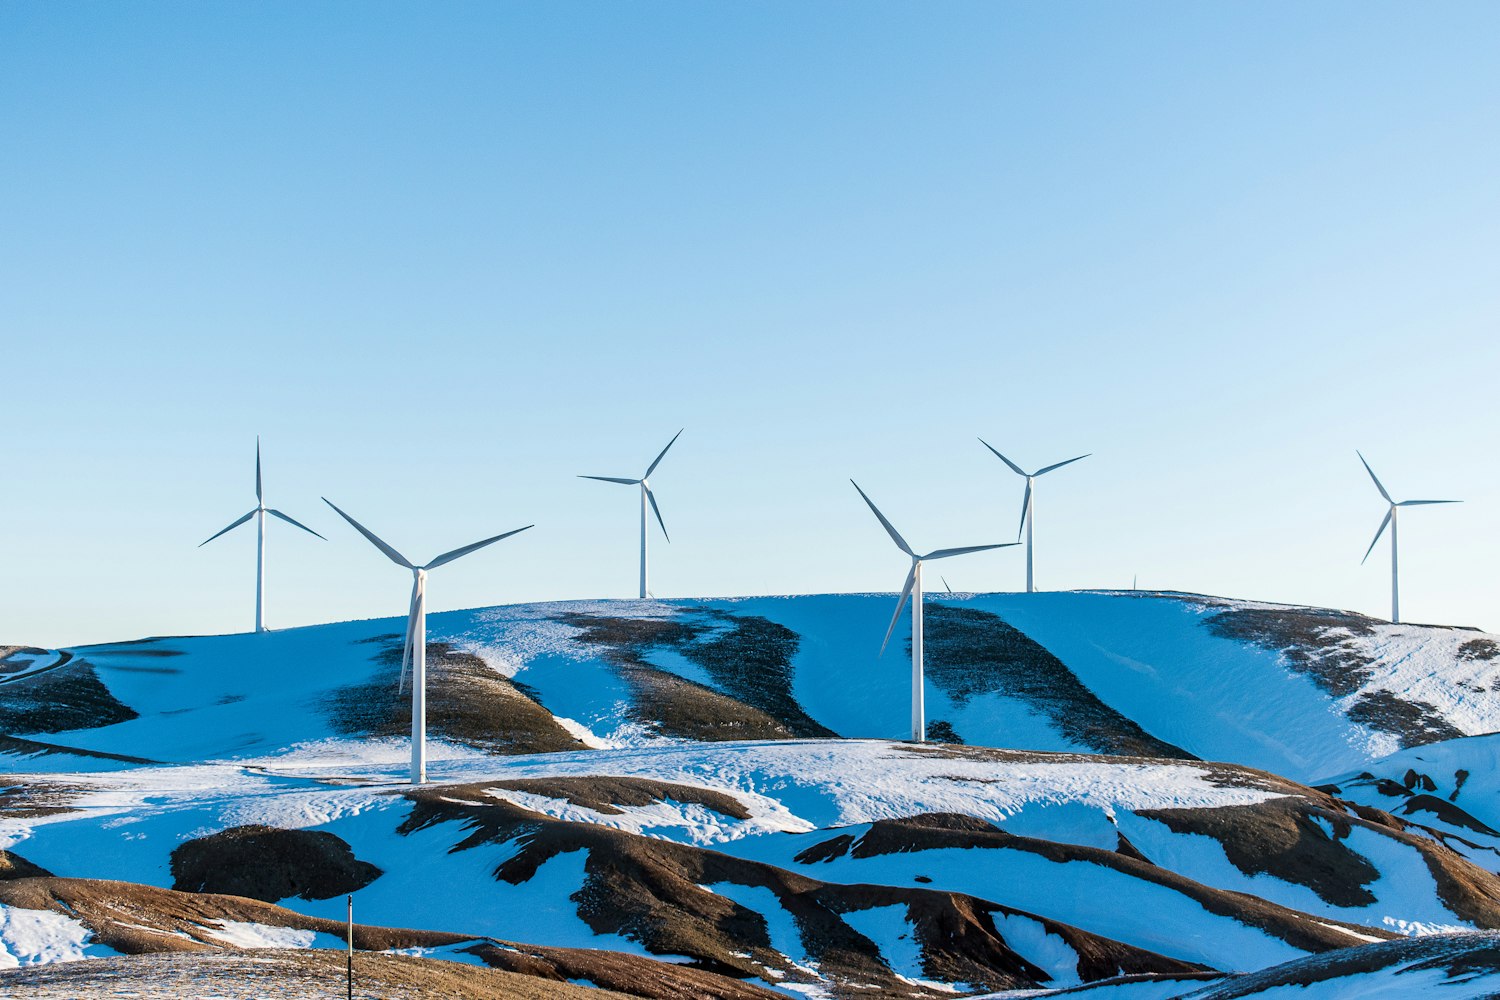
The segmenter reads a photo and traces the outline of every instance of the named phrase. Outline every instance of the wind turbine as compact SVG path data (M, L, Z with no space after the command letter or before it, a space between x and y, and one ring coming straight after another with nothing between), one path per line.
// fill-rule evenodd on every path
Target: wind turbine
M655 515L666 540L671 542L648 481L650 476L683 431L681 428L647 469L640 479L596 476L578 476L582 478L626 485L639 485L641 494L640 563L639 596L643 599L648 598L648 506Z
M426 781L426 752L425 739L426 717L426 597L425 590L428 571L534 526L530 525L504 533L443 553L421 566L414 564L324 497L325 502L393 562L412 571L413 585L403 653L400 689L404 690L409 665L412 677L412 740L410 778L411 784L420 784Z
M257 436L255 488L257 503L256 507L201 543L199 548L255 517L257 521L257 554L255 628L256 633L267 631L264 623L265 567L265 516L269 514L280 519L317 537L326 540L323 536L278 510L267 508L264 503L260 447L260 442Z
M1027 480L1020 523L1018 527L1018 540L1024 528L1026 537L1026 567L1027 593L1034 592L1033 557L1033 537L1034 507L1033 487L1035 479L1045 474L1089 456L1083 455L1047 466L1029 474L1025 472L981 438L981 443L1001 460L1013 471Z
M919 555L907 543L853 479L850 480L895 543L912 561L896 609L881 646L882 656L908 599L912 599L911 639L912 645L911 711L911 740L922 743L925 739L925 716L923 658L923 609L922 566L925 561L1011 546L1020 543L1008 543L941 549Z
M1462 501L1442 500L1412 500L1395 502L1358 450L1357 454L1384 500L1389 504L1388 510L1370 546L1361 562L1366 561L1388 526L1390 527L1391 543L1392 603L1391 622L1400 623L1399 612L1398 557L1398 533L1397 514L1399 508L1410 506L1455 503Z

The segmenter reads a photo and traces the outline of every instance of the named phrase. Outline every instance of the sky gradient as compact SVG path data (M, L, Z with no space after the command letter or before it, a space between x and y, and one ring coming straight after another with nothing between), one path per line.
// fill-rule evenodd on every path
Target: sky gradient
M1384 511L1354 452L1360 448L1396 497L1466 501L1402 515L1403 618L1500 629L1500 473L1495 462L1500 260L1500 5L1477 3L939 3L175 4L20 2L0 6L0 298L7 418L0 439L0 642L55 644L248 629L253 616L253 529L194 547L253 505L253 442L263 436L268 502L329 536L325 544L277 523L270 528L268 621L273 627L404 613L409 580L320 503L325 495L416 560L533 521L538 528L433 573L429 608L635 594L636 496L576 475L637 476L679 426L687 429L652 481L674 541L656 544L652 588L661 596L895 590L907 567L847 481L853 476L918 549L1014 540L1023 483L977 443L981 435L1024 467L1091 456L1039 483L1036 579L1045 588L1144 586L1389 613L1388 551L1359 564ZM955 590L1023 587L1024 556L1013 548L944 564Z

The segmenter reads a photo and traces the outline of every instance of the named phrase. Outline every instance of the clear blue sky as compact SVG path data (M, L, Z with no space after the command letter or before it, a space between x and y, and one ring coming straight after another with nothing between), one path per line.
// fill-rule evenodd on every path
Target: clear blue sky
M416 559L531 521L537 529L433 574L431 608L634 593L637 509L631 493L574 475L636 475L679 426L688 429L654 479L674 542L658 546L653 587L662 597L894 589L906 567L847 482L853 475L920 548L1013 540L1022 484L974 440L981 434L1025 466L1095 453L1042 482L1037 515L1039 584L1049 588L1140 585L1388 612L1386 553L1359 564L1383 511L1353 452L1360 447L1395 494L1468 501L1413 511L1403 524L1403 609L1408 620L1500 627L1496 380L1500 351L1500 6L1490 3L62 3L0 5L0 297L5 427L0 437L0 641L54 644L249 627L254 531L193 547L253 504L253 438L264 436L268 500L330 536L327 544L272 525L269 621L289 625L404 612L408 580L320 504L325 494ZM954 560L941 569L957 589L1017 589L1024 579L1020 549Z

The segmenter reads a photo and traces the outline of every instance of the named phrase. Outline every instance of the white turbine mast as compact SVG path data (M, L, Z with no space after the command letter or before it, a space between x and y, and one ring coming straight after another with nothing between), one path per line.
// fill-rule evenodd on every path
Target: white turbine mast
M671 542L649 483L649 477L656 469L667 452L686 428L679 430L651 463L640 479L596 476L578 476L582 478L624 485L639 486L641 497L639 597L644 599L650 596L648 584L648 544L649 530L648 508L655 516L665 539Z
M278 510L267 508L264 503L260 446L260 442L257 436L256 451L255 489L257 500L256 507L198 545L203 546L253 518L257 520L257 559L255 615L255 631L259 633L267 631L264 620L265 577L265 516L269 514L326 541L322 535Z
M327 499L323 498L326 503L391 560L413 573L413 584L403 652L399 689L403 691L409 668L412 678L412 703L410 780L413 785L426 781L426 579L429 571L534 526L530 525L507 532L446 552L418 567Z
M1026 544L1026 589L1028 593L1034 592L1033 555L1034 515L1034 481L1040 476L1090 456L1086 454L1047 466L1028 474L981 438L980 442L1014 472L1026 479L1026 484L1020 522L1017 536L1019 540L1024 529Z
M911 740L919 743L925 741L925 713L923 655L923 606L922 565L926 561L1017 545L1019 543L1006 543L941 549L919 555L907 543L859 486L851 478L851 482L898 547L911 558L911 566L881 648L882 656L909 597L912 601L911 638L912 648L911 705Z
M1394 501L1362 455L1357 451L1358 456L1382 497L1388 504L1388 510L1361 563L1366 561L1388 526L1391 538L1391 599L1392 603L1391 622L1400 623L1399 602L1398 553L1398 520L1397 515L1399 508L1411 506L1457 503L1462 501L1446 500L1420 500Z

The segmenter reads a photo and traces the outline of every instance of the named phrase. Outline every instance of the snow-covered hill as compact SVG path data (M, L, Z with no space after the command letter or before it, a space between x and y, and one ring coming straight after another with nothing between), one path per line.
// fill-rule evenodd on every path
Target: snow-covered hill
M127 926L157 926L185 892L251 897L291 916L232 916L231 923L291 927L313 947L353 893L358 920L444 940L522 942L530 948L601 949L635 964L623 980L675 982L660 961L690 964L706 976L690 992L730 997L756 989L816 996L938 995L1077 987L1130 977L1089 996L1176 996L1239 974L1409 936L1500 928L1500 641L1472 630L1388 625L1345 613L1159 593L944 595L926 606L929 716L937 743L920 746L890 740L905 727L908 665L896 647L876 656L893 599L876 595L526 605L430 615L431 784L403 784L407 709L396 690L401 622L392 618L259 634L138 641L60 650L0 648L0 963L267 943L200 932L183 916L153 936L121 931L122 917L72 886L129 883L140 910ZM598 963L573 978L632 992Z

